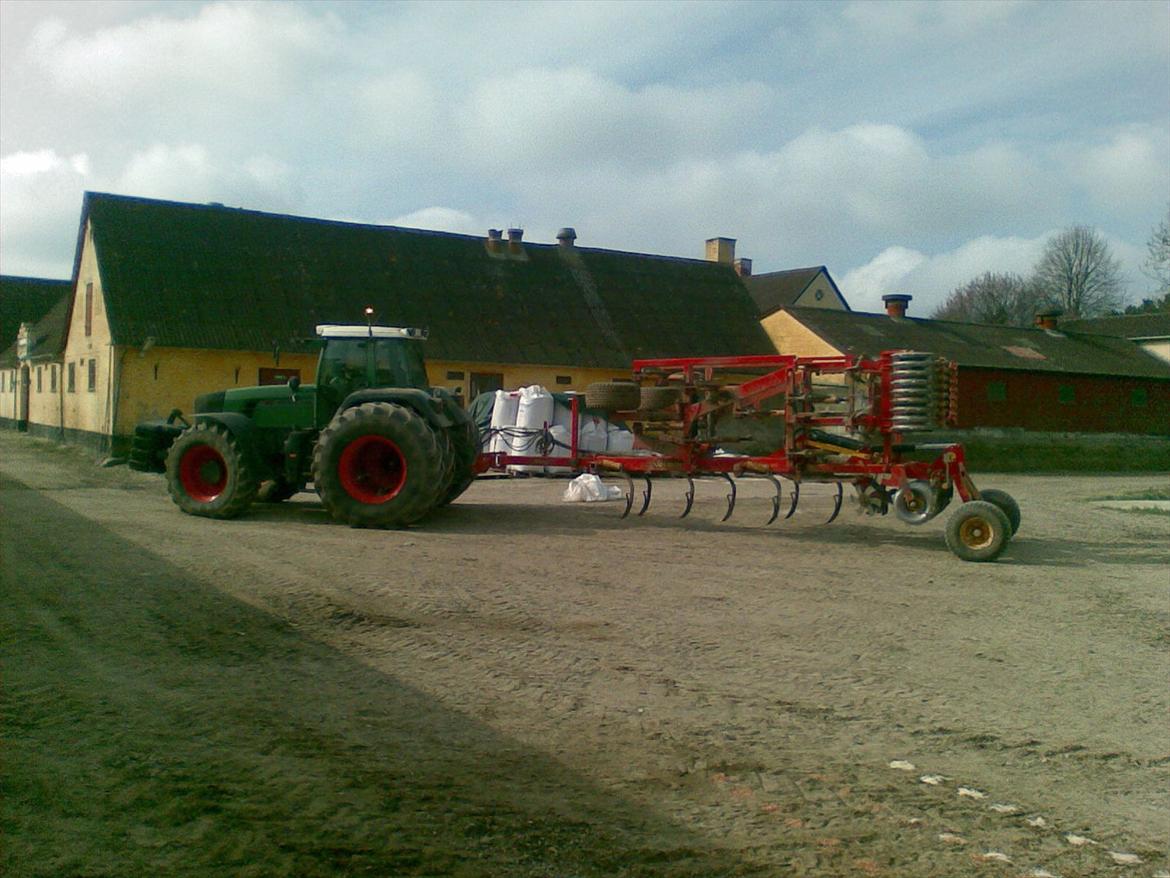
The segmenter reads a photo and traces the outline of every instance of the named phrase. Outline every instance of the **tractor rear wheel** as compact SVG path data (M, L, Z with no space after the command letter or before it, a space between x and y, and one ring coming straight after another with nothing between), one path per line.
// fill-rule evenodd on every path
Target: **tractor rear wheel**
M479 433L474 421L470 420L464 425L455 425L447 431L453 462L453 470L451 480L443 496L439 497L438 506L444 506L449 504L466 491L476 478L474 468L479 446Z
M982 562L995 560L1007 546L1010 536L1010 524L1004 512L994 503L979 500L966 502L959 506L948 520L945 531L946 543L955 555L966 561Z
M410 409L390 403L366 403L341 411L321 433L314 452L313 476L317 492L333 517L354 527L388 527L405 526L422 518L435 506L447 465L443 449L434 432L424 419Z
M239 441L224 426L214 423L200 423L184 431L173 443L167 456L166 471L169 492L180 509L189 514L221 519L232 519L245 511L255 498L258 486L256 476Z

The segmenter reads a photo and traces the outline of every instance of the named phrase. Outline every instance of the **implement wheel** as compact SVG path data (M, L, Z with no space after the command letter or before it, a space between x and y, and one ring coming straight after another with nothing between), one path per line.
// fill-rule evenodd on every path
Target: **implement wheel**
M1002 510L1010 523L1010 536L1014 537L1019 528L1021 521L1021 514L1018 504L1012 496L1003 491L995 489L980 490L980 499L995 505Z
M355 527L387 527L404 526L420 519L434 507L446 473L447 461L435 434L423 418L409 409L390 403L367 403L341 411L322 432L314 451L313 476L316 488L325 506L336 519Z
M619 381L615 382L596 382L588 385L586 391L586 408L608 411L634 411L638 409L641 403L641 390L639 386L631 381Z
M963 560L977 562L994 561L1002 552L1010 539L1010 524L1004 512L994 503L979 500L967 502L958 507L947 522L945 533L946 543L953 553Z
M907 483L894 494L893 505L896 516L905 523L912 525L920 525L932 520L941 510L938 493L928 480L915 480Z
M189 514L221 519L232 519L245 511L255 498L258 486L256 477L238 440L222 425L204 422L187 429L173 443L167 456L166 471L169 492L180 509Z

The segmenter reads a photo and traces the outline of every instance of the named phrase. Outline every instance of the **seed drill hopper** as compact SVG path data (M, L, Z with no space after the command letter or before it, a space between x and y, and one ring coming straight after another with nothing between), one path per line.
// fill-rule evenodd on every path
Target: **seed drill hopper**
M874 359L853 356L805 357L782 355L646 359L633 362L634 381L590 384L583 404L578 396L571 400L571 445L557 456L499 453L481 454L476 464L479 472L511 466L553 466L622 479L625 487L624 519L634 511L636 476L645 482L637 515L644 515L652 503L654 480L673 477L687 481L683 518L692 511L697 477L724 478L728 487L725 521L735 512L738 479L767 479L774 489L770 523L792 517L800 503L802 484L828 483L834 496L828 524L840 513L847 484L864 513L885 515L890 511L907 524L922 525L943 511L957 493L961 503L946 523L946 543L962 560L989 561L999 556L1020 524L1017 503L1003 491L977 489L966 469L962 445L951 443L914 443L913 434L955 425L957 402L957 373L954 364L929 353L898 350L884 352ZM634 452L584 452L579 446L579 427L585 408L604 411L628 424L637 440ZM553 443L546 423L535 449L551 450Z

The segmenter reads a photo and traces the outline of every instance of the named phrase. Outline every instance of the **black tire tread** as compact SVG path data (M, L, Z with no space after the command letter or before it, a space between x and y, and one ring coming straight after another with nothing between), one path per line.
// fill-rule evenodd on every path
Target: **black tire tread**
M586 393L586 408L607 411L636 411L641 404L641 388L632 381L617 381L615 382L594 382L587 386Z

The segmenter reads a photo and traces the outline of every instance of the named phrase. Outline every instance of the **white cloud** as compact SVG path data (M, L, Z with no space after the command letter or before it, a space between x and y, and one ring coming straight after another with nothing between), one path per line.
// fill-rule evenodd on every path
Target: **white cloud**
M190 87L210 88L242 98L271 97L295 63L321 58L329 53L341 27L334 15L306 15L303 8L288 4L212 3L201 7L193 16L184 18L155 13L124 24L99 28L91 33L74 34L61 18L48 18L33 30L27 53L62 91L77 91L101 103L121 102L138 93L183 99L172 90Z
M80 206L79 194L90 182L89 158L85 154L61 155L51 148L10 154L0 158L0 251L5 257L4 272L39 276L66 277L72 259Z
M477 220L468 212L441 206L433 206L420 209L404 215L385 221L386 225L477 235L484 235L488 227Z
M1128 127L1114 133L1109 142L1086 148L1076 168L1077 176L1101 208L1120 203L1143 205L1156 209L1165 203L1170 194L1170 139L1165 132L1158 132L1145 127Z
M259 209L284 211L299 200L299 183L286 164L265 155L247 157L237 163L214 157L204 144L155 144L131 156L112 184L115 191L138 196L191 201L216 201Z
M914 296L911 312L917 316L927 316L942 303L953 289L986 272L1029 274L1039 258L1049 234L1033 238L981 236L951 250L929 255L901 246L888 247L867 263L845 273L839 281L842 292L856 311L880 311L883 307L880 296L891 293L908 293Z

